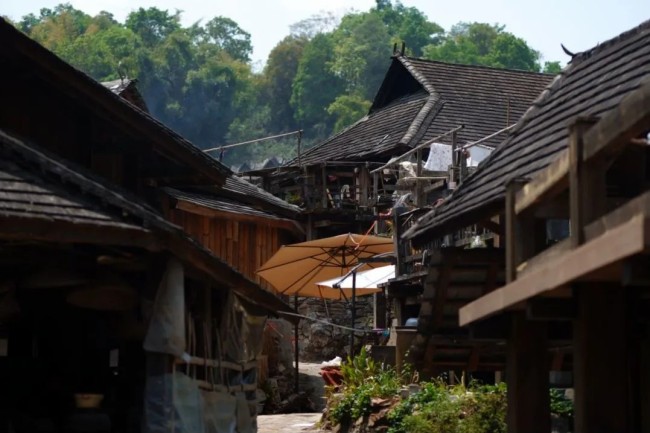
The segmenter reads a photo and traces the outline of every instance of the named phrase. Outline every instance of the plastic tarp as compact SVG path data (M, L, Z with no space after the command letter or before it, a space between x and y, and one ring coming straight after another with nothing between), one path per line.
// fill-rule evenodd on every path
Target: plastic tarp
M181 433L204 432L204 424L203 405L200 391L193 379L179 372L160 374L148 374L145 392L144 421L145 419L144 431L148 433Z
M263 333L267 318L267 314L261 309L247 302L242 300L234 294L229 294L226 304L221 326L221 333L224 349L224 354L226 359L236 362L247 362L255 360L262 350L263 342Z
M220 392L201 391L201 394L204 407L205 433L238 433L237 425L238 423L237 413L238 407L238 398L228 393Z
M452 163L452 149L451 145L440 143L432 143L427 160L424 165L424 169L431 171L447 171Z
M489 156L493 149L485 146L476 145L468 148L469 156L467 163L468 166L472 167L476 167L485 159Z
M151 318L143 346L144 350L149 352L164 353L180 357L185 353L186 348L184 276L183 265L176 259L172 258L167 263L166 270L158 288Z

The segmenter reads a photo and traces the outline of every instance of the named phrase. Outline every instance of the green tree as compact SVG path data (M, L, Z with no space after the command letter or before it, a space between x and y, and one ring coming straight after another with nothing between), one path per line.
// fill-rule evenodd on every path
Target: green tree
M204 37L203 41L211 44L226 52L232 58L244 62L249 62L252 51L252 47L250 34L240 28L236 22L229 18L219 16L212 19L205 24L203 33Z
M543 71L545 73L554 74L558 74L563 70L559 61L546 61L544 64Z
M388 31L391 37L391 41L398 44L405 41L407 54L415 56L421 56L423 47L432 44L437 44L444 33L444 29L436 23L430 22L426 16L421 11L414 7L405 7L401 2L397 1L394 5L388 0L376 0L376 7L370 11L379 16L388 28Z
M287 36L273 48L269 55L263 74L263 94L269 108L269 132L276 132L294 130L298 127L295 118L294 108L290 104L293 83L296 76L304 48L308 42L307 38L299 36ZM263 105L262 100L257 103Z
M377 15L370 13L350 14L342 19L341 23L333 35L335 43L335 59L331 64L332 71L345 82L347 93L359 93L364 99L372 99L380 85L386 69L390 62L391 50L390 38L386 26Z
M292 87L291 106L295 109L295 119L309 137L324 137L329 134L334 123L334 118L327 113L326 109L345 89L345 82L331 71L331 65L335 58L334 47L334 42L330 34L317 34L304 49Z
M424 48L424 58L454 63L480 65L502 68L517 69L533 71L538 71L542 68L539 63L540 54L528 46L524 40L506 31L504 26L481 23L458 23L444 37L441 43L430 45Z
M335 100L327 109L329 114L335 117L334 132L338 132L357 121L367 114L371 105L370 101L364 99L358 95L344 95L346 94L338 96Z
M125 23L126 27L138 35L146 46L151 48L161 43L173 33L181 29L180 20L180 11L176 10L175 14L170 14L167 10L163 10L153 7L145 9L141 7L136 11L132 12L128 15Z

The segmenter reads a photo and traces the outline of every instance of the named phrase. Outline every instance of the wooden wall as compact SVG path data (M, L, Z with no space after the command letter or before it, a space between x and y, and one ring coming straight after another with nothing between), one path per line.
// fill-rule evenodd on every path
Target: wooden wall
M282 245L294 242L290 233L285 230L268 226L262 219L257 223L238 221L234 218L224 219L194 214L176 209L169 209L167 218L174 223L182 227L191 236L213 252L217 256L246 276L259 284L264 288L271 289L269 285L255 274L256 270L272 256Z

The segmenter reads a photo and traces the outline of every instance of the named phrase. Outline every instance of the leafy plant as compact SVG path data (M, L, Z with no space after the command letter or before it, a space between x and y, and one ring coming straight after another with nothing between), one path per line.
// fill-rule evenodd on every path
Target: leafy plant
M552 388L550 390L550 407L551 413L560 416L569 418L573 416L573 409L574 411L573 401L572 401L566 397L564 392L558 389Z

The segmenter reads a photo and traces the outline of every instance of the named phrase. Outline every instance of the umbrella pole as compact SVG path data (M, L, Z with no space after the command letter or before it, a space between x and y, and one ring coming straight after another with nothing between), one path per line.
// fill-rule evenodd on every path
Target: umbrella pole
M350 358L354 358L354 345L355 333L354 328L355 330L356 312L356 268L352 274L352 291L351 314L351 327L353 330L351 331L350 348Z
M295 361L295 392L298 393L299 391L299 336L298 321L294 326L294 349L295 355L294 353ZM297 313L298 311L298 296L296 293L294 296L294 307Z

